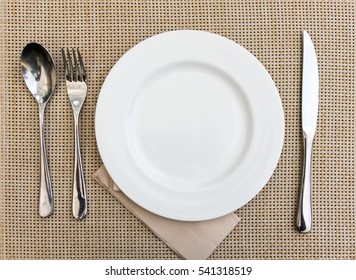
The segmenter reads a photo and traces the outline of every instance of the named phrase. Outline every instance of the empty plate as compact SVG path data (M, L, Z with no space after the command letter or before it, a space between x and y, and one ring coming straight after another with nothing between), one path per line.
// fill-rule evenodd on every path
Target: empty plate
M136 45L120 58L109 73L102 87L97 104L95 126L98 149L106 169L114 181L128 197L144 208L159 215L176 220L194 221L212 219L230 213L246 204L262 189L273 173L279 159L283 144L284 132L284 115L278 91L272 79L261 63L243 47L224 37L203 31L173 31L154 36Z

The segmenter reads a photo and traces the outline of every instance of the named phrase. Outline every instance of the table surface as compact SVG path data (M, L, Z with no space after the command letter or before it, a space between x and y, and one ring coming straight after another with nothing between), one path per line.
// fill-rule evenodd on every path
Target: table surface
M175 259L180 258L105 190L90 177L102 164L96 145L94 126L95 107L102 83L114 63L135 44L155 34L172 30L189 29L204 30L222 35L242 45L257 57L270 73L279 91L285 114L285 143L279 163L272 177L262 191L250 203L235 212L242 220L213 253L211 259L355 259L355 114L355 39L356 1L160 1L156 0L138 1L75 1L58 0L54 1L1 1L0 12L1 165L0 214L0 259ZM51 52L57 64L58 76L57 91L46 108L46 137L56 205L53 217L43 219L38 216L39 151L38 146L38 110L21 77L19 59L22 48L30 41L42 42ZM308 30L314 42L318 56L320 79L320 105L318 126L314 144L313 206L314 228L311 234L303 235L298 233L295 225L297 204L302 167L301 99L302 33L304 29ZM66 92L60 47L80 47L87 69L89 90L81 119L82 152L89 199L89 216L82 221L76 221L71 214L71 182L74 153L74 137L72 113Z

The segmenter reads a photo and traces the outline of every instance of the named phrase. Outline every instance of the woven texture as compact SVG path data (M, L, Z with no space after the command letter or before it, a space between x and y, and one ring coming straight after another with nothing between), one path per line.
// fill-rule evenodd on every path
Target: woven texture
M242 45L255 55L267 69L278 87L285 112L286 129L284 149L274 174L264 189L246 206L235 212L243 219L211 256L212 259L355 259L355 134L355 7L355 1L160 1L156 0L132 1L57 0L47 1L1 1L0 12L1 156L0 223L0 259L175 259L179 257L90 177L102 164L97 150L94 131L94 119L96 102L102 84L111 67L126 51L137 43L155 34L170 30L185 29L205 30L225 36ZM314 146L314 189L314 231L307 235L299 234L295 228L297 202L302 168L301 99L302 29L307 29L313 39L318 55L321 88L319 120ZM21 78L19 57L24 45L31 41L41 42L51 51L57 63L58 75L57 91L46 108L46 137L56 203L55 215L42 220L38 214L39 151L38 144L38 108ZM66 92L59 47L80 47L87 69L89 89L81 120L82 152L89 199L89 216L79 223L71 215L71 178L74 154L74 137L72 113Z

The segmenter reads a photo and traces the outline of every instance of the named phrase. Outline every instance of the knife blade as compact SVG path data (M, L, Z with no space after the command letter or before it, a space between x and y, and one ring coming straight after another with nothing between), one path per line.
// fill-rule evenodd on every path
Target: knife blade
M303 33L303 59L302 94L302 127L304 143L304 156L303 173L300 190L297 218L297 228L302 233L309 233L312 229L312 150L314 137L317 125L319 98L319 79L317 57L315 50L314 45L308 32L304 30Z

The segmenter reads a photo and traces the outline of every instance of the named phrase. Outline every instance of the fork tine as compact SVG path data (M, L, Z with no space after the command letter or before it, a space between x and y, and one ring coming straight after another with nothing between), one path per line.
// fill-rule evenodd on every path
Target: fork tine
M69 80L72 81L74 80L74 74L73 65L70 53L68 47L67 49L67 53L68 59L69 69L68 73L69 71Z
M81 74L82 78L81 76L82 81L86 81L86 74L83 61L80 53L79 48L77 48L78 57L79 63Z
M72 50L74 62L74 64L75 74L74 72L75 81L80 81L80 78L81 74L79 72L77 58L75 53L75 49L73 47Z
M67 66L67 61L64 49L63 47L61 50L62 53L63 65L65 73L65 76L68 81L70 79L69 75L68 64Z

